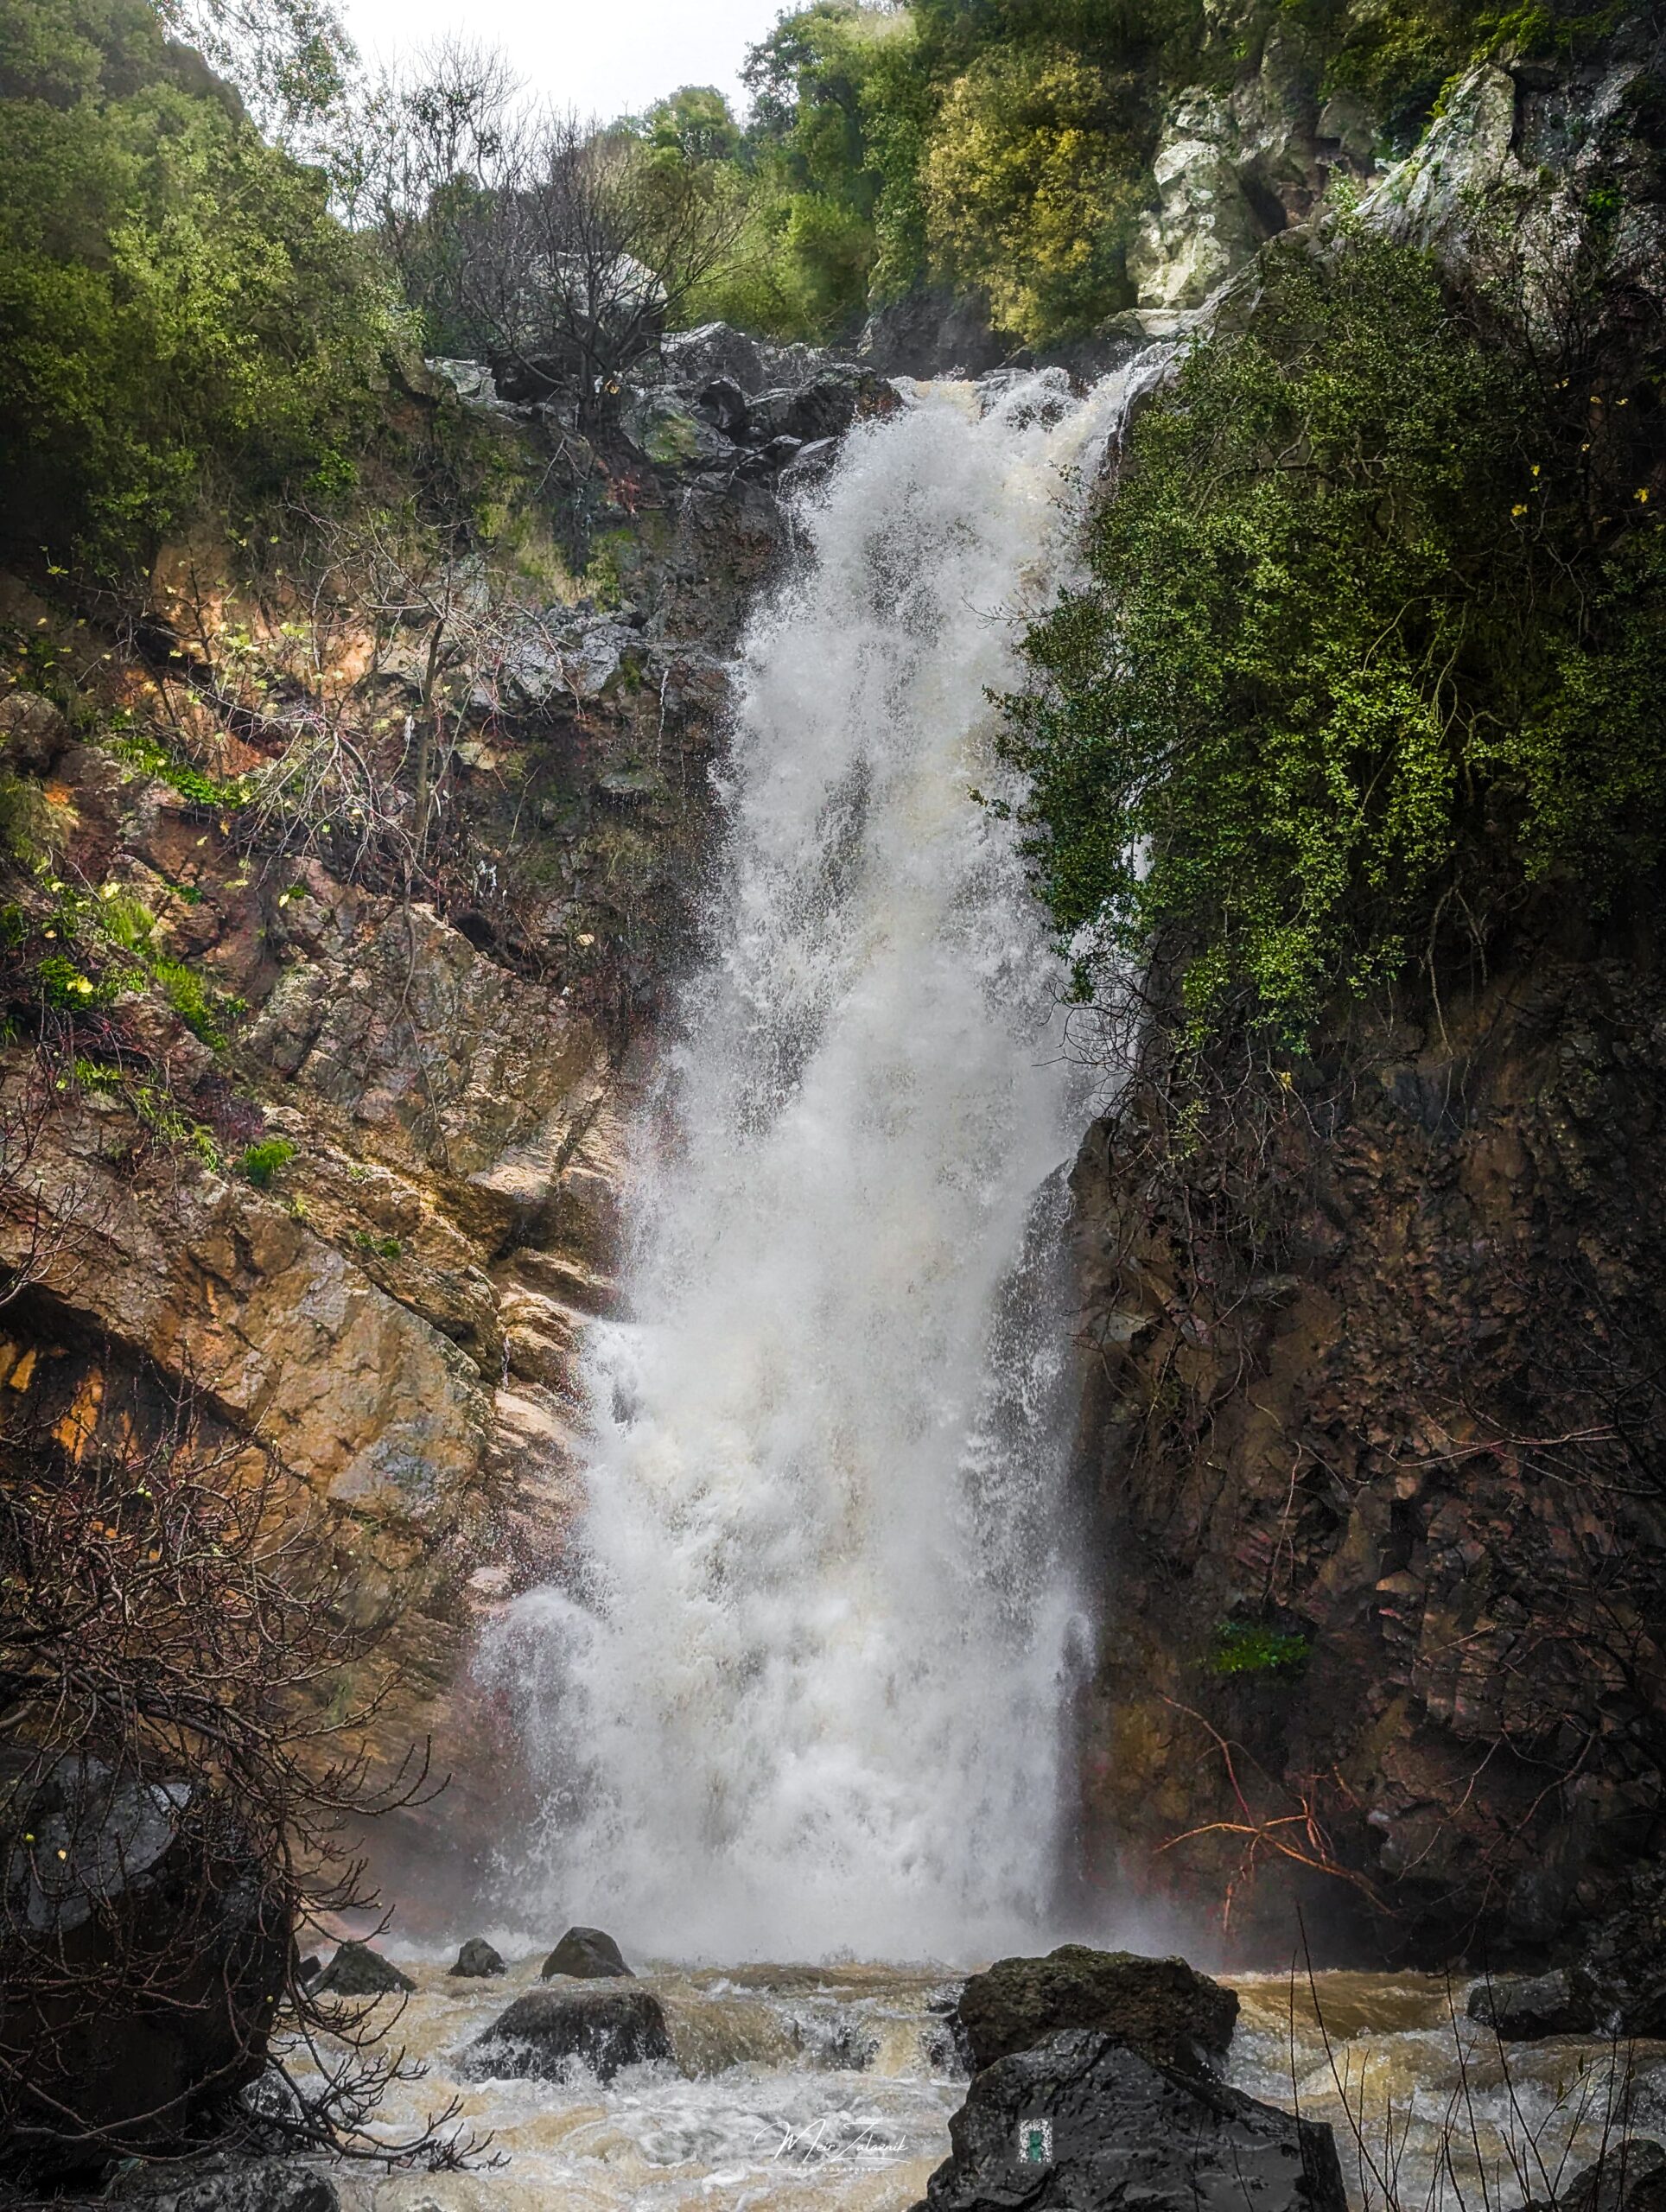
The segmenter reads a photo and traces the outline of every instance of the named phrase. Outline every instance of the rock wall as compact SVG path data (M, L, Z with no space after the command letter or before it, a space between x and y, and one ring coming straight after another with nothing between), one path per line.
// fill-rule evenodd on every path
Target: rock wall
M1218 1101L1199 1141L1176 1161L1156 1093L1141 1084L1090 1139L1078 1166L1086 1465L1103 1566L1103 1643L1082 1716L1084 1810L1095 1890L1163 1901L1237 1958L1288 1961L1300 1912L1321 1958L1543 1955L1574 1945L1666 1840L1666 987L1653 932L1643 927L1598 946L1542 936L1484 982L1453 988L1421 1025L1341 1040L1313 1076L1260 1112Z

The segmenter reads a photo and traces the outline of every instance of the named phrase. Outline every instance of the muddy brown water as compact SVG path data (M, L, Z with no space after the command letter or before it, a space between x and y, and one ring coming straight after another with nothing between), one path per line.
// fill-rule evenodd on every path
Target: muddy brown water
M393 2137L456 2097L461 2127L491 2137L493 2162L456 2174L349 2170L341 2192L353 2212L906 2212L948 2150L948 2120L965 2095L942 2021L960 1977L940 1968L865 1964L647 1969L640 1979L665 2005L676 2062L626 2069L605 2088L582 2073L565 2084L472 2078L466 2048L520 1993L538 1986L539 1956L519 1961L499 1980L454 1980L440 1961L401 1960L418 1983L393 2032L426 2073L392 2093L378 2124ZM1391 2205L1431 2212L1495 2212L1542 2195L1594 2153L1623 2113L1633 2132L1666 2131L1666 2044L1618 2051L1595 2037L1505 2046L1463 2017L1464 1986L1437 1977L1341 1972L1294 1983L1287 1974L1233 1978L1243 2006L1227 2073L1243 2089L1335 2125L1351 2199L1364 2212Z

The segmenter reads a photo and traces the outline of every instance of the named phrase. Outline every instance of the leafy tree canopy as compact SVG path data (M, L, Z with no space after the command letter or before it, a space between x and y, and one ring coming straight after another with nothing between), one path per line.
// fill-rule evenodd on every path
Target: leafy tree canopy
M381 354L397 333L393 307L363 249L330 215L324 178L263 143L232 92L168 35L144 0L0 0L0 450L10 487L7 526L15 543L77 548L95 565L109 567L142 555L183 516L209 473L251 498L296 478L340 479L368 429Z

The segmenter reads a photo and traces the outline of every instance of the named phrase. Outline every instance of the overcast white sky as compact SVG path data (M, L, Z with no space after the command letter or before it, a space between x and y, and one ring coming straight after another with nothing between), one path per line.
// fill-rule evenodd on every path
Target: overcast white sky
M654 99L684 84L715 84L741 105L738 70L747 46L772 28L782 10L783 0L345 0L347 24L367 60L374 63L454 31L503 48L533 92L603 118L642 109Z

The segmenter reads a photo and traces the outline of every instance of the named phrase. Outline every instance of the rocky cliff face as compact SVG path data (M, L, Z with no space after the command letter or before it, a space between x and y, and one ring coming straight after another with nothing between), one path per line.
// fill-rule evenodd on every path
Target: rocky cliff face
M1090 1468L1105 1567L1103 1649L1084 1716L1084 1788L1098 1883L1162 1898L1212 1925L1237 1956L1288 1955L1300 1906L1319 1955L1427 1955L1489 1944L1495 1957L1567 1947L1663 1840L1666 1669L1659 1643L1666 1583L1665 1195L1666 999L1651 934L1595 947L1541 938L1497 973L1389 1035L1339 1044L1319 1074L1260 1109L1219 1096L1199 1136L1176 1156L1154 1086L1093 1133L1078 1167Z

